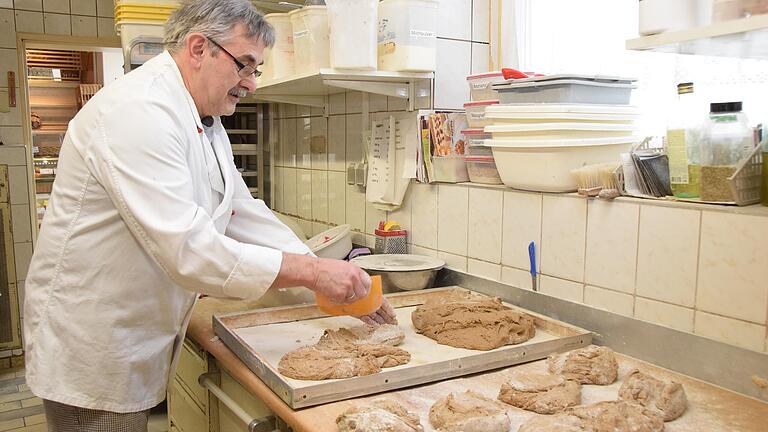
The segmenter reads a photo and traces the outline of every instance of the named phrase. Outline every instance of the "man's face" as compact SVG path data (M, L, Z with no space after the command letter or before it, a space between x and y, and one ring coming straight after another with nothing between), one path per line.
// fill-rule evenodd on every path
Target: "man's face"
M215 55L208 54L202 69L203 79L207 84L204 90L206 97L202 107L198 107L201 115L224 116L233 114L240 98L256 90L256 82L254 73L242 78L239 74L239 67L228 54L220 49ZM262 64L263 58L264 44L258 39L245 37L245 27L239 23L233 29L233 36L223 41L216 41L242 64L256 67Z

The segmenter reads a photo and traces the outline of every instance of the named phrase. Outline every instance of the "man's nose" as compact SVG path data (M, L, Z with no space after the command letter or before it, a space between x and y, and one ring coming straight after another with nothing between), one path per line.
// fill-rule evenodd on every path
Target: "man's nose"
M251 74L246 77L241 79L239 85L247 89L249 93L253 93L256 89L257 87L255 74Z

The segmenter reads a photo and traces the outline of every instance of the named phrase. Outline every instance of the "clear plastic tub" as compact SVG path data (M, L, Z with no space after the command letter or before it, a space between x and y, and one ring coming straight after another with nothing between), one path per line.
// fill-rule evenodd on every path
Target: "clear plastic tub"
M500 103L498 100L487 100L485 101L478 101L465 103L464 108L466 112L468 125L471 128L481 128L491 124L490 120L486 119L485 112L486 107Z
M608 123L521 123L517 124L491 125L485 127L485 132L491 133L493 139L550 139L573 138L591 138L625 136L635 135L636 129L632 124Z
M328 15L327 6L308 6L289 12L293 35L294 55L294 71L312 71L330 67L330 58L329 53L330 47L329 38Z
M465 159L467 165L467 169L470 181L474 183L489 184L499 185L503 183L499 175L494 158L486 156L466 156Z
M466 163L463 156L455 157L448 156L444 157L432 157L432 163L434 170L434 180L438 182L454 183L465 182L469 180Z
M633 143L639 140L635 137L617 137L611 138L540 140L527 139L523 140L488 140L487 144L493 149L493 154L499 174L504 184L517 189L546 192L571 192L577 189L575 180L571 174L571 170L590 164L618 162L621 153L629 151Z
M492 88L493 84L503 83L505 80L501 71L496 72L490 72L482 74L471 75L466 78L470 89L470 96L472 101L495 100L499 100L498 92Z
M555 75L510 81L492 86L499 92L499 99L502 104L513 103L555 103L604 104L625 105L629 103L632 89L637 88L632 79L613 77L594 77L575 75Z
M332 68L368 70L375 70L377 66L377 42L378 0L326 0L330 32L330 64Z
M271 24L275 29L276 38L274 47L268 51L262 76L264 81L290 76L295 73L294 64L293 30L288 13L273 13L265 16L265 20Z
M436 39L438 0L382 0L379 4L378 49L378 66L379 70L398 71L427 72L435 71L436 66Z

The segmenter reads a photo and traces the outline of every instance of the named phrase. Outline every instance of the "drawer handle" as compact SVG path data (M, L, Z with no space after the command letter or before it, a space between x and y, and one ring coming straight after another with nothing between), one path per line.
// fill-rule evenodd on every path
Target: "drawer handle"
M254 418L247 413L241 406L228 395L213 381L212 377L216 376L216 373L207 373L199 376L198 381L199 384L210 391L242 421L247 425L249 432L271 432L275 430L276 424L275 417L271 416L260 418Z

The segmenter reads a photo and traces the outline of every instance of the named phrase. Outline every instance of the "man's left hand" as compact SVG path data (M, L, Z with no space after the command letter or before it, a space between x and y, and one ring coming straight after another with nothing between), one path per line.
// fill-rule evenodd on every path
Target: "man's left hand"
M357 317L366 324L376 326L383 324L397 324L397 318L394 310L386 298L383 298L381 307L375 312L369 315Z

